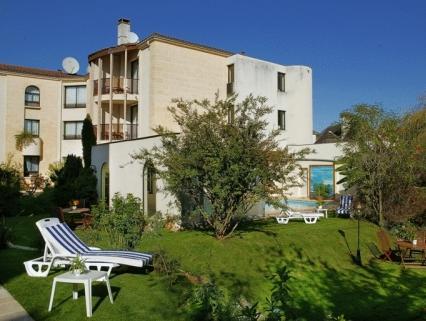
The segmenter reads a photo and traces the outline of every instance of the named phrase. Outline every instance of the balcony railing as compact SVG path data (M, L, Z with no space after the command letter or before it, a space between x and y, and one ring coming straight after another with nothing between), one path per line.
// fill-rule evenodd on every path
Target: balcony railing
M110 89L112 86L112 92L116 94L120 94L126 92L132 94L138 94L138 79L134 78L127 78L127 88L125 88L125 77L113 77L111 83L111 78L101 78L101 94L110 94ZM93 95L98 95L98 88L99 80L94 80L93 91Z
M137 130L138 124L112 124L111 140L115 141L120 140L126 140L133 139L137 138ZM96 135L97 133L97 126L100 126L100 137L97 137L98 140L109 140L110 131L109 128L109 124L102 124L94 126Z

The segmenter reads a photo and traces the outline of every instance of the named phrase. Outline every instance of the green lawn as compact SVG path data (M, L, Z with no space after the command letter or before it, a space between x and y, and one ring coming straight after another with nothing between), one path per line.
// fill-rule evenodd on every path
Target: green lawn
M426 320L426 270L402 270L399 265L379 262L371 257L366 244L377 239L375 235L377 227L368 223L362 223L361 228L363 268L353 264L349 251L356 252L356 223L350 220L331 218L312 225L307 225L302 222L291 222L287 225L279 225L271 221L254 224L236 232L234 237L223 241L217 241L208 234L197 232L165 232L159 237L146 237L140 246L140 250L155 252L163 250L181 262L182 269L195 274L207 275L216 279L219 285L227 289L230 295L242 296L252 302L259 301L260 307L264 307L266 297L270 294L271 284L268 278L279 265L285 264L291 269L292 278L289 284L292 296L290 313L306 320L323 320L325 315L331 312L335 315L344 314L350 320ZM153 272L146 274L123 270L111 278L115 301L112 306L109 302L103 284L94 287L94 311L93 320L191 320L184 305L189 287L182 284L169 287L162 277ZM85 317L85 305L82 297L77 301L71 300L71 288L63 284L58 285L54 310L48 314L47 309L53 273L49 278L31 278L26 275L22 262L38 255L34 253L10 249L0 251L0 282L8 289L36 320L79 320ZM39 218L21 218L13 220L16 237L14 243L30 246L40 244L38 233L33 222ZM93 239L89 232L79 231L80 235L87 240ZM342 235L339 230L344 232L348 245ZM98 245L107 246L101 242L94 242Z

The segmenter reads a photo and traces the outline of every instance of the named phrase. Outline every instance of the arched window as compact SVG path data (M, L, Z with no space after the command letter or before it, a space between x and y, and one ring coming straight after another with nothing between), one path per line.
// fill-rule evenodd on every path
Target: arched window
M32 106L39 107L40 105L40 91L38 87L34 86L28 86L25 90L25 106Z

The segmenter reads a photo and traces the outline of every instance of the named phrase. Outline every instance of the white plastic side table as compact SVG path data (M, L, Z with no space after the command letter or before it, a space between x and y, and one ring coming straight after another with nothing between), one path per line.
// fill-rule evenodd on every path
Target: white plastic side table
M107 288L109 296L110 302L113 303L113 299L110 286L108 275L106 271L87 271L77 276L71 272L67 272L55 277L53 281L48 311L50 312L52 309L53 301L56 287L56 283L69 283L73 284L73 298L75 301L78 297L78 283L84 284L85 292L86 309L86 313L87 317L92 317L92 281L101 281L106 283Z
M317 208L316 211L317 213L321 213L322 211L325 215L325 218L328 218L328 210L324 208Z

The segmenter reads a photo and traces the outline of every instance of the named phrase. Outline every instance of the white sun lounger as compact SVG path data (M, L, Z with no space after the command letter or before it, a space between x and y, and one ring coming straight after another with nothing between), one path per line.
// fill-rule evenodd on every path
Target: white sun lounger
M294 220L294 219L298 220L303 219L306 224L315 224L320 217L323 217L324 214L320 213L306 213L298 212L288 211L286 216L282 216L276 217L277 223L282 224L288 224L289 220Z
M47 218L38 221L36 224L46 244L43 256L36 259L25 262L24 263L28 275L38 277L46 277L49 273L52 266L54 267L68 265L71 259L79 255L86 260L86 265L89 269L94 267L99 270L106 268L109 276L111 269L120 265L124 265L138 267L142 267L151 263L153 255L144 253L129 251L109 251L87 246L65 223L61 223L57 218Z

